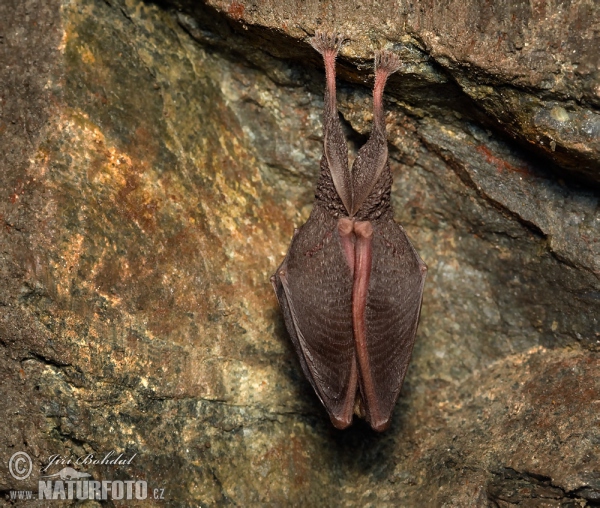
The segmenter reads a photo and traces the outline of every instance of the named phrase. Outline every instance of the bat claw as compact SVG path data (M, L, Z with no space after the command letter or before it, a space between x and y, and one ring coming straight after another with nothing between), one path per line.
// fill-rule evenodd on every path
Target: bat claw
M402 63L397 55L387 50L380 51L375 51L375 70L377 74L379 72L384 73L388 76L399 70L402 66Z
M309 41L309 42L313 48L323 55L326 53L333 53L337 55L343 44L346 39L342 34L330 33L321 31L317 31L313 37Z

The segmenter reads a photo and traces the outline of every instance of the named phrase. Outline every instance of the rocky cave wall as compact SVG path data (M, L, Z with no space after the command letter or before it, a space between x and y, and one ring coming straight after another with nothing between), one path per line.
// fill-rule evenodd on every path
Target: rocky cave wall
M22 450L33 458L33 475L20 482L0 467L0 490L9 499L11 490L35 490L49 456L101 456L112 450L135 458L127 467L88 466L94 479L145 479L150 488L163 488L165 500L146 500L148 506L292 504L302 506L593 506L600 503L600 325L600 215L597 196L600 183L600 7L592 0L565 2L301 2L82 0L6 0L0 4L0 391L0 461L5 467L14 453ZM332 428L294 357L268 278L283 257L294 229L309 217L321 153L322 63L305 38L318 29L341 31L348 39L339 59L340 112L353 154L370 132L372 59L374 49L387 48L399 53L405 65L388 84L386 103L396 216L429 267L420 326L412 362L390 430L379 436L359 422L343 433Z

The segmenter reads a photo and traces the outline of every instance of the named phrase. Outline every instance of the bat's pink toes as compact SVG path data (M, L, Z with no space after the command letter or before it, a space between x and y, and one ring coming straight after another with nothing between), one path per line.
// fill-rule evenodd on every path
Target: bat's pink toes
M391 52L386 50L380 51L375 51L375 69L376 73L379 72L384 73L388 76L398 70L402 67L402 63L397 55Z
M309 41L313 48L323 55L326 53L332 53L337 55L345 39L343 35L339 34L317 31L314 36Z

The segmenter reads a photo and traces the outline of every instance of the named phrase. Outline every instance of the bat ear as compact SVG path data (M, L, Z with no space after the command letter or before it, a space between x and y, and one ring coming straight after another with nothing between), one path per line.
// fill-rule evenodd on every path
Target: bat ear
M354 215L358 211L373 189L387 163L388 157L387 139L383 103L383 93L388 77L401 67L401 62L396 55L388 51L378 51L375 55L375 82L373 94L373 125L370 137L366 144L360 149L354 162L352 169L353 208L350 214Z

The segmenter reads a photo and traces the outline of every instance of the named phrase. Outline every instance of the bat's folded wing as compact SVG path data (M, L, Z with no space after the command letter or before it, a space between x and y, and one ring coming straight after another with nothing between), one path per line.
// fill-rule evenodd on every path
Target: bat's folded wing
M339 428L344 428L351 424L357 385L357 368L354 350L352 323L352 275L343 253L337 227L337 221L314 211L310 219L295 235L286 258L276 273L273 280L278 299L283 311L286 324L304 371L327 410L334 425Z
M426 267L406 236L402 227L391 220L375 222L372 243L372 263L366 309L366 345L370 375L361 375L361 391L367 407L367 418L375 430L384 430L389 425L393 408L400 392L409 363L414 343L419 316L426 271ZM372 386L363 386L365 382L372 383Z

